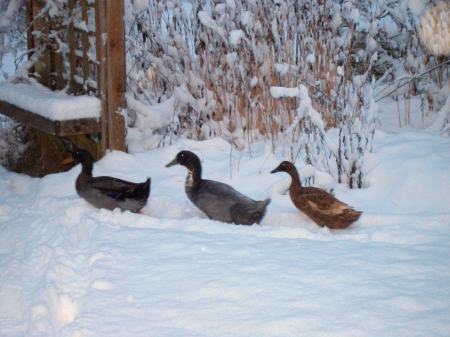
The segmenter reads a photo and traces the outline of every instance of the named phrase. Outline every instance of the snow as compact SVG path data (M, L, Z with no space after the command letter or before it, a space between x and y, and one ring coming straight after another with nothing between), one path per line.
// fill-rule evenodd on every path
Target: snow
M15 71L14 56L10 53L6 53L2 55L2 57L0 71L0 81L2 81L8 78L9 77L14 75Z
M245 38L245 33L241 30L232 30L230 33L229 40L231 45L234 46L238 46L243 38Z
M446 120L448 124L449 123L450 123L449 119L450 113L450 93L441 109L437 112L437 116L433 122L428 128L428 130L433 131L439 131L445 126Z
M295 87L296 88L291 88L281 87L271 86L270 89L271 96L276 99L286 97L298 97L300 94L299 88Z
M136 13L138 13L148 8L149 5L147 0L134 0L133 2L133 6L135 10Z
M237 61L238 56L236 52L226 53L225 58L226 62L229 67L232 67Z
M226 0L225 2L227 7L231 9L235 9L236 8L236 4L234 0Z
M433 132L409 129L393 132L376 131L374 151L367 160L368 189L352 190L325 177L313 167L297 164L303 179L317 177L314 182L332 188L337 197L365 213L349 230L336 231L320 228L294 207L285 191L289 183L288 175L268 173L283 160L281 143L273 155L270 144L254 143L251 152L230 150L230 144L220 138L199 142L181 138L171 146L134 154L111 152L94 165L94 175L109 175L134 181L144 181L147 176L152 176L152 189L149 201L142 214L94 209L76 195L74 184L81 167L39 179L9 172L0 166L0 333L4 337L31 336L122 336L369 336L447 336L450 329L450 274L448 262L450 226L450 139ZM273 198L261 226L236 226L209 220L189 202L184 192L185 168L179 166L164 168L180 149L189 149L197 153L202 161L205 177L225 182L256 199Z
M0 14L0 30L2 30L8 27L11 23L11 21L13 17L18 10L20 5L21 4L15 1L10 1L7 6L5 11L4 12Z
M240 20L243 26L245 26L251 28L253 24L253 16L251 12L249 11L244 11L241 13Z
M296 73L299 71L299 67L295 65L291 64L283 63L277 63L274 65L274 69L278 75L285 75L290 72L295 74Z
M350 13L350 18L354 23L358 23L360 20L360 13L358 9L357 8L353 8Z
M141 130L148 128L153 129L157 129L167 125L171 123L174 117L174 97L166 100L158 104L153 105L149 105L142 102L133 98L130 94L126 95L127 104L128 108L136 112L137 119L135 125L135 126Z
M378 45L376 41L372 36L368 36L367 41L367 48L371 51L376 51L378 46Z
M215 32L223 39L225 40L224 34L223 30L219 27L212 17L205 11L199 11L198 14L198 19L200 20L201 24Z
M63 120L83 118L100 118L101 104L99 99L95 97L85 95L81 96L71 96L63 92L53 91L39 84L35 83L31 84L27 83L18 83L0 82L0 99L32 112L38 114L51 120Z
M425 7L426 3L426 1L424 0L408 0L408 7L414 15L419 16L423 11Z
M314 64L315 62L315 55L312 53L311 53L307 55L306 61L310 64Z

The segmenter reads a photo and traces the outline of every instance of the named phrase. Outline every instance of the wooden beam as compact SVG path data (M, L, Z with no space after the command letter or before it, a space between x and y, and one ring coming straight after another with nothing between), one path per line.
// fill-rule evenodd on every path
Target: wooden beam
M86 84L89 78L89 59L88 55L89 47L89 39L88 34L85 30L81 33L82 39L82 47L83 57L82 61L83 83L83 87L87 93L87 88ZM82 19L87 27L89 22L88 13L87 0L81 0Z
M94 2L96 6L95 10L96 30L96 52L99 65L97 68L97 78L98 96L101 100L101 118L102 122L101 129L101 151L103 155L107 148L108 149L109 145L108 128L108 115L106 75L107 75L106 58L106 40L107 36L106 21L106 0L98 0Z
M53 121L44 117L4 101L0 101L0 113L12 118L19 122L26 124L26 125L53 135L62 136L67 136L96 133L100 132L101 128L101 124L99 120L95 118L85 118L57 121Z
M46 15L39 17L35 16L42 11L46 4L45 1L40 0L32 1L33 22L31 32L35 31L39 32L39 36L37 37L33 35L34 43L34 47L37 48L43 46L47 47L42 53L38 61L34 65L34 70L37 76L37 80L46 87L51 88L51 81L50 77L51 67L50 48L52 48L48 45L49 37L49 24L48 26L49 17Z
M126 145L125 134L126 130L123 112L125 108L125 31L123 16L124 18L124 6L123 1L115 1L97 0L97 24L98 22L97 31L101 38L98 42L101 44L100 49L104 48L102 58L99 59L103 73L103 79L99 80L102 85L101 90L102 101L106 100L105 107L107 111L104 115L102 130L102 137L107 139L103 140L105 147L114 150L126 151Z
M34 12L33 11L33 5L32 1L28 1L26 2L27 10L27 45L28 50L27 57L28 55L28 60L30 60L34 53L35 43L34 38L32 34L34 28L33 27ZM29 71L32 73L35 71L34 67L35 66L31 67Z
M69 91L72 93L78 93L79 86L74 78L76 74L76 60L75 56L76 44L76 38L74 25L72 20L70 20L68 30L68 34L69 56L68 54L70 68L69 87ZM68 6L70 15L74 15L75 4L75 0L68 0Z
M124 1L108 1L106 8L106 18L107 40L106 46L107 56L106 62L107 78L108 125L109 148L115 150L126 151L126 127L123 112L126 106L125 99L126 82L125 81L125 41L124 36L125 32L124 23Z

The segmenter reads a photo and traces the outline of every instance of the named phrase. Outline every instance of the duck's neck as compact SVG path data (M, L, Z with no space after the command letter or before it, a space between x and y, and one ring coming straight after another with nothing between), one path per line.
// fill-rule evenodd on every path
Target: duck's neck
M186 166L188 170L188 175L186 181L186 186L189 187L193 187L197 185L201 180L201 175L202 171L201 164L198 158L192 158L192 160Z
M298 173L296 169L295 168L291 168L288 172L291 177L291 182L290 189L300 189L302 188L300 178Z
M93 162L89 161L84 161L86 162L82 162L82 173L89 176L92 176L93 166Z

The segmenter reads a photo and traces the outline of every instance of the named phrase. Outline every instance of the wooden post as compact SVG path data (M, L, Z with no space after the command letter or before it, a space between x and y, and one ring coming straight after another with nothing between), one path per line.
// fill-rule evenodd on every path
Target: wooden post
M97 0L96 16L97 24L97 47L98 59L100 62L98 80L98 84L102 101L102 150L110 149L115 150L126 151L125 126L125 119L122 111L126 108L125 99L125 56L124 23L124 5L122 0L118 1Z
M28 56L28 60L30 60L31 59L33 55L33 51L35 47L35 42L32 33L34 28L33 27L34 12L33 9L33 3L32 1L28 1L26 2L27 10L27 26L29 27L27 31L27 40ZM34 65L30 70L31 74L35 72Z
M48 46L49 40L49 27L48 22L49 18L46 16L42 16L36 19L36 15L45 7L45 2L41 0L31 1L31 13L30 18L32 23L30 27L28 46L32 46L35 48L46 47L40 56L39 60L35 63L33 68L39 82L45 86L51 87L51 81L50 77L51 67L50 51L51 47ZM42 36L36 37L32 35L33 31L39 31Z
M82 60L83 84L83 89L87 92L88 90L87 83L89 76L89 58L88 54L89 48L89 40L88 31L83 31L82 34L82 51L83 55ZM88 8L87 0L82 0L81 2L82 18L86 25L86 27L89 27Z
M71 19L68 28L68 34L69 56L70 70L69 87L71 93L78 93L77 84L75 80L76 70L76 39L74 25ZM68 0L68 6L70 14L73 15L74 10L75 6L75 0Z

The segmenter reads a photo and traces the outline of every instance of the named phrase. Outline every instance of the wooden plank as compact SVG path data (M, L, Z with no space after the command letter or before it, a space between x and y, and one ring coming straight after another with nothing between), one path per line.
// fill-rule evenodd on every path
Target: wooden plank
M106 26L106 0L95 0L96 7L95 9L96 31L96 52L99 65L97 68L97 76L98 96L101 100L101 118L102 122L101 131L101 151L103 155L109 146L108 119L107 90L106 79L107 70L106 63L106 37L107 33Z
M0 112L5 115L14 119L19 122L26 124L26 125L35 127L35 128L48 133L55 134L55 129L53 124L50 120L39 115L30 113L30 112L10 103L0 100Z
M66 82L64 79L64 61L62 53L63 52L59 50L59 46L60 47L55 39L51 39L51 44L52 42L50 55L51 65L51 75L50 73L51 81L51 90L61 90L65 88ZM50 26L50 31L54 30L59 32L62 28L61 21L62 23L62 18L58 17L59 18L54 18L49 22Z
M125 107L125 92L126 88L125 75L125 41L124 36L125 32L124 23L124 1L109 1L106 10L107 46L107 76L108 118L109 148L115 150L126 151L126 144L125 131L126 133L125 119L123 115L123 110Z
M68 55L70 67L69 90L73 93L77 93L79 86L74 78L76 74L76 60L75 56L76 44L76 39L74 25L72 21L70 21L68 29L68 33L69 55ZM68 4L69 12L72 16L74 14L75 0L68 0Z
M36 48L47 45L49 38L49 28L48 23L49 17L46 15L37 18L34 16L42 11L46 4L45 1L40 0L32 1L33 5L33 26L32 30L39 31L41 36L36 38L34 42ZM37 80L42 84L47 87L51 88L51 82L50 78L51 66L50 49L48 45L41 55L39 59L34 65L34 69L37 76Z
M79 118L81 119L76 119L61 121L55 121L55 131L58 136L69 136L83 134L91 134L100 132L101 124L100 120L93 118Z
M89 59L88 55L89 47L89 37L86 31L84 31L80 34L82 34L82 50L83 54L82 61L83 83L83 85L86 92L87 90L86 83L88 79L89 75ZM88 13L87 0L81 0L82 19L85 23L86 27L88 27L89 18L88 17Z
M33 5L32 1L27 1L26 3L27 9L26 7L27 13L27 36L28 60L32 59L31 58L34 53L35 43L34 38L32 34L34 28L33 27L33 17L34 19ZM30 74L31 73L35 72L34 66L29 69Z
M101 124L99 120L95 118L85 118L68 120L58 121L53 121L44 117L4 101L0 101L0 113L5 115L29 126L53 135L62 136L68 136L82 134L98 133L101 128Z

